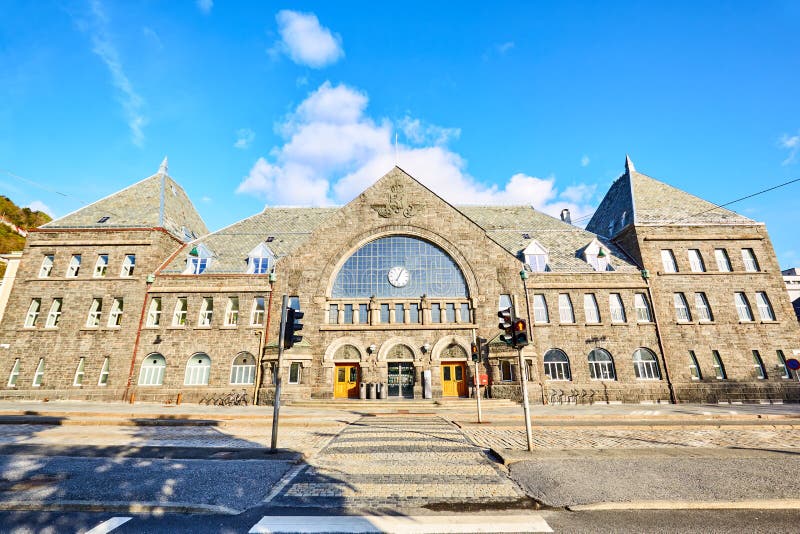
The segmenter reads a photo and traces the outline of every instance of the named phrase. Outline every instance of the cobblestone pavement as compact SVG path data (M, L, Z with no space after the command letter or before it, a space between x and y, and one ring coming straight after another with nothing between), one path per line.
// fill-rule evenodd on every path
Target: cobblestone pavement
M344 429L271 501L276 506L337 508L343 507L365 509L386 506L422 506L434 503L515 501L524 495L483 451L471 444L458 428L437 416L369 416L361 418Z

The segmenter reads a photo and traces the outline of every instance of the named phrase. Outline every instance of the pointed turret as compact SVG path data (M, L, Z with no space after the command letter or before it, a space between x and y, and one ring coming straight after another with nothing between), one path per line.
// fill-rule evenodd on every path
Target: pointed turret
M634 165L629 156L626 153L625 170L626 174L630 175L632 172L636 172L635 166Z
M167 175L168 173L168 159L166 155L159 167L158 172L158 174Z

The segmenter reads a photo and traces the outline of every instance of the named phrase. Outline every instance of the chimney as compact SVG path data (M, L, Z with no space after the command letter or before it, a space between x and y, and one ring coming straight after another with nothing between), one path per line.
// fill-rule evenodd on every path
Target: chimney
M560 216L562 221L568 224L572 224L571 219L570 213L569 209L564 208L566 209L562 209L561 214Z

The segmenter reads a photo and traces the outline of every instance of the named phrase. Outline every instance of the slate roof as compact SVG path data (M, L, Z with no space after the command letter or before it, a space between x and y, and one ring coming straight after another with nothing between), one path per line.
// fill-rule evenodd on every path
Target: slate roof
M56 228L143 228L162 227L178 238L184 240L184 227L195 236L208 234L208 229L182 187L173 179L165 174L157 173L122 190L41 226L45 229ZM162 177L164 185L164 216L161 222L161 201ZM109 218L103 222L98 222L105 217Z

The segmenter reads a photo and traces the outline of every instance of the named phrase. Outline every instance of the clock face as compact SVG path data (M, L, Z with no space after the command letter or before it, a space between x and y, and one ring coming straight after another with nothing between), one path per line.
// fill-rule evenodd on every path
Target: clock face
M399 266L395 266L390 269L387 274L387 277L390 284L395 287L403 287L407 285L409 281L410 277L410 273L406 268Z

